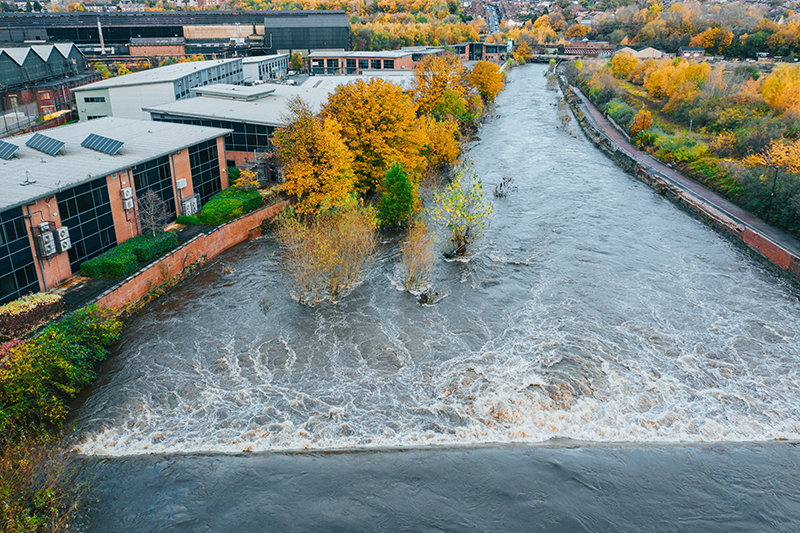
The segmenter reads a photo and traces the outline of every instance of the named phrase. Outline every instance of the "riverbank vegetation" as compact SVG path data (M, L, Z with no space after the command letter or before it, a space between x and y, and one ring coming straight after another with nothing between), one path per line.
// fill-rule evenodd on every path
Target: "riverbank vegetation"
M497 66L487 62L478 62L469 74L454 54L426 57L415 70L415 89L405 92L399 86L381 79L359 80L337 87L317 114L299 98L289 103L289 124L275 132L274 142L283 170L284 190L297 198L295 208L283 216L277 226L277 234L284 250L298 301L313 304L323 299L336 299L361 279L361 270L375 247L365 233L380 228L404 229L419 216L421 205L420 188L435 188L443 175L448 175L458 159L462 140L476 131L484 106L492 102L503 86L503 77ZM459 173L441 195L451 201L432 220L448 226L448 241L459 241L447 253L463 255L478 234L477 226L463 226L445 218L444 211L459 217L465 205L476 200L481 184L474 176L465 193L468 201L459 203L457 191L463 187ZM410 250L425 249L410 245L406 265L410 287L419 285L425 259L409 259ZM417 234L430 226L419 222L414 225L415 243L429 243ZM490 210L473 217L488 219ZM338 263L345 263L344 274L340 273ZM355 230L342 231L339 224Z
M68 530L83 501L83 486L76 481L76 470L72 467L71 454L67 452L53 430L64 423L68 410L67 403L92 383L96 377L95 366L107 356L109 346L119 339L122 325L114 313L91 306L72 313L27 339L15 339L5 351L5 359L0 367L0 503L0 530L11 533L55 532Z
M681 60L638 60L623 52L608 62L584 61L580 68L568 67L567 74L605 112L623 129L640 148L720 193L755 214L777 226L800 235L800 183L797 172L800 153L800 67L793 65L775 65L771 72L764 73L752 67Z

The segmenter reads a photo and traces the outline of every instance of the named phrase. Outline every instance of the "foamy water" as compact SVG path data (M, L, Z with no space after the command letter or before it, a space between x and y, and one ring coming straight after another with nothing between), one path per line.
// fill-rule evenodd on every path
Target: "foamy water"
M557 437L592 442L691 442L800 440L800 308L797 291L768 272L728 242L616 168L581 137L558 123L555 99L538 70L512 72L512 82L469 154L488 192L507 175L517 186L507 198L495 200L493 225L469 262L439 262L433 288L441 295L434 305L421 306L413 295L396 289L398 242L383 242L365 282L342 302L310 309L290 301L275 241L268 237L241 245L212 262L196 277L131 322L99 385L77 414L78 426L86 432L79 451L90 455L352 449L546 441Z

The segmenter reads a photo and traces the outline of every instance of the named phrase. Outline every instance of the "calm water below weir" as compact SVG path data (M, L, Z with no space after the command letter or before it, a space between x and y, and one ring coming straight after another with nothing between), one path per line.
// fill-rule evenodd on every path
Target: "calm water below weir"
M84 436L79 448L102 479L90 527L94 531L439 530L474 531L797 531L800 526L800 386L800 307L798 292L723 238L617 168L580 135L573 121L565 127L558 118L557 93L546 89L543 67L529 66L511 71L508 87L468 153L487 190L509 176L517 189L495 203L493 222L479 250L469 262L439 262L435 287L441 298L429 307L397 288L398 242L385 239L364 283L342 302L313 309L295 304L288 295L276 243L270 236L240 245L211 262L195 278L132 320L93 391L79 407L75 419Z

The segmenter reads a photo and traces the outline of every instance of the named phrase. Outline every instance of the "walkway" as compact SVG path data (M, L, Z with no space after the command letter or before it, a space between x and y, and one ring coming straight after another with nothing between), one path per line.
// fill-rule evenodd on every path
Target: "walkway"
M700 184L686 177L649 155L639 150L626 139L620 131L615 128L578 88L572 87L573 91L582 100L586 117L622 150L626 152L634 159L651 173L657 173L669 181L707 203L743 225L748 226L754 231L760 233L796 256L800 256L800 239L780 229L776 228Z

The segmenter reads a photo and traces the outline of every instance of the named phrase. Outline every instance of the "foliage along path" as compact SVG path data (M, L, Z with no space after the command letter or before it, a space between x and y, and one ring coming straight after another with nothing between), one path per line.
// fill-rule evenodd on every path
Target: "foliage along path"
M658 173L667 178L680 187L691 192L695 196L708 204L768 238L796 256L800 257L800 239L780 229L776 228L700 184L679 173L653 157L639 150L626 139L605 117L577 87L571 87L575 94L581 99L588 114L587 118L622 150L626 152L648 171Z

